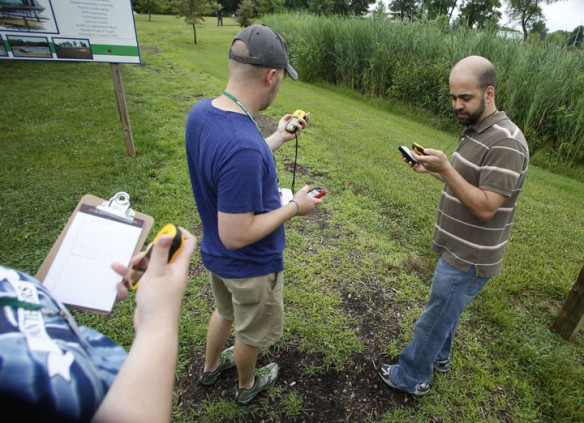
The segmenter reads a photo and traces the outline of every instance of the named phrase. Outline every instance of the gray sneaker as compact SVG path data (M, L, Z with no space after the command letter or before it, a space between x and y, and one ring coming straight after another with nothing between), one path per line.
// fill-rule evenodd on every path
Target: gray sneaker
M435 361L433 364L433 370L441 373L445 373L449 371L450 369L450 360L442 360L440 361Z
M414 390L410 392L404 390L393 383L390 378L391 366L392 365L382 364L379 371L379 375L383 382L389 386L400 391L409 393L416 396L422 396L427 394L430 390L430 385L427 383L422 383L415 385Z
M255 378L253 386L250 389L236 388L235 398L238 405L247 405L261 392L266 390L275 384L275 382L278 376L279 368L278 363L271 363L266 366L255 371Z
M204 366L200 368L198 377L199 383L206 386L213 385L221 374L224 371L234 367L235 363L233 352L233 346L226 349L220 353L220 364L214 371L210 372L204 372Z

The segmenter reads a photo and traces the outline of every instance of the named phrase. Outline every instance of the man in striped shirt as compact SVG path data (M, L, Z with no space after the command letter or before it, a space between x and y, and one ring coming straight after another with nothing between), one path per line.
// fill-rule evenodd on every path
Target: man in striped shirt
M522 132L502 111L498 111L495 104L496 71L492 63L481 56L469 56L457 63L451 71L449 82L452 105L458 120L465 128L450 162L444 152L432 149L424 149L425 155L416 156L418 163L411 166L417 173L429 173L444 181L435 227L432 247L440 256L433 278L430 298L415 326L413 338L399 356L399 363L395 365L382 364L379 374L383 381L391 387L416 395L425 395L429 390L433 371L444 372L450 370L450 354L452 341L463 310L492 277L500 273L518 198L528 169L529 155L528 145Z

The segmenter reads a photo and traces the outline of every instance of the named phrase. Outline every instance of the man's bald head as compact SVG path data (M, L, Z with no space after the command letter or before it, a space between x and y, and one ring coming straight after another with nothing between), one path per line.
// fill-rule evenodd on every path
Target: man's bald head
M479 88L484 91L489 86L495 87L497 82L497 74L494 65L487 59L481 56L468 56L457 63L451 70L451 78L454 76L467 75L471 75L477 78L479 84Z

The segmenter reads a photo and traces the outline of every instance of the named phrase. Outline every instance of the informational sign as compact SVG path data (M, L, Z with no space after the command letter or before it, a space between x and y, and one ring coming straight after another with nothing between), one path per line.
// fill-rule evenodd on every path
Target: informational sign
M130 0L0 0L0 59L71 61L89 61L113 63L141 63L133 13Z

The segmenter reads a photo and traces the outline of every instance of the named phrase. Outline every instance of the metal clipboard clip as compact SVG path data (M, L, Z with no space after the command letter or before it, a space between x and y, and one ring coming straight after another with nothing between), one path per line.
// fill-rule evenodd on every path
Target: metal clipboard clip
M128 193L124 192L118 192L108 201L103 202L101 205L95 208L100 212L119 219L129 223L132 223L134 219L135 213L130 207L130 197Z

